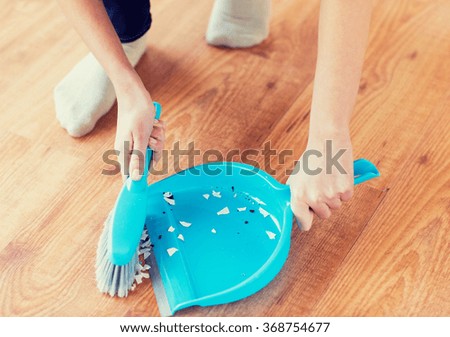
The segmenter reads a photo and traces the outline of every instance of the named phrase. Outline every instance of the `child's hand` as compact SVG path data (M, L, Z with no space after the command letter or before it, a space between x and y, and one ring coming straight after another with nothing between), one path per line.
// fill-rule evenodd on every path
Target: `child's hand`
M119 151L119 159L123 180L128 175L134 180L140 180L144 169L146 150L148 145L154 152L153 159L156 163L160 158L164 147L165 135L165 126L163 121L158 121L154 120L155 114L154 107L150 95L140 80L140 79L126 86L125 90L116 90L118 102L118 117L115 144L115 149Z
M291 207L296 218L302 230L310 230L312 223L314 214L323 219L330 217L333 210L340 208L341 204L351 199L353 192L353 168L352 147L349 137L345 136L342 140L338 137L332 139L333 156L341 149L346 149L342 156L340 156L338 161L347 174L340 173L335 166L330 173L327 174L326 169L327 166L325 140L330 138L323 138L319 141L309 140L307 148L300 159L295 171L288 180L291 191ZM308 155L309 150L317 150L321 152L323 156ZM318 168L323 168L320 173L314 174L310 172ZM306 160L308 168L303 167Z

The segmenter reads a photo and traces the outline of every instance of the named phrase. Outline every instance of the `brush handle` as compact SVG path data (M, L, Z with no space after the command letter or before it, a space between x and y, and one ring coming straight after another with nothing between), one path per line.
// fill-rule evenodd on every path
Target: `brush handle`
M111 228L109 235L109 244L108 249L110 262L115 265L120 266L127 265L132 260L140 241L145 222L146 214L147 176L153 153L153 152L148 146L146 152L145 165L143 175L139 181L133 181L129 176L122 188L116 201L111 221L112 221ZM161 112L161 107L159 103L154 102L155 110L155 118L159 119Z
M149 170L153 154L153 152L150 147L147 147L146 156L146 164L144 168L144 175L147 176L148 176L148 170ZM155 108L155 119L158 120L160 119L161 111L161 105L157 102L153 102L153 104Z
M143 174L140 180L135 181L128 177L126 182L128 189L132 192L144 192L147 187L147 181L148 173L153 155L153 150L149 147L147 147L145 157L145 162ZM161 114L161 106L158 102L153 102L155 109L155 119L159 119Z

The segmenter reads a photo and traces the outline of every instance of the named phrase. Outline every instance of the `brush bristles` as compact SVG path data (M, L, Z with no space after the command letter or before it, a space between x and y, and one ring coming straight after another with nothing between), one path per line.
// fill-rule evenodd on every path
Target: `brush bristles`
M111 263L109 259L108 244L109 231L111 227L111 213L105 222L103 231L100 238L97 250L96 269L96 275L97 287L102 293L106 293L112 296L127 297L129 292L132 288L135 278L136 270L139 263L138 258L138 248L135 254L129 263L123 266L117 266Z

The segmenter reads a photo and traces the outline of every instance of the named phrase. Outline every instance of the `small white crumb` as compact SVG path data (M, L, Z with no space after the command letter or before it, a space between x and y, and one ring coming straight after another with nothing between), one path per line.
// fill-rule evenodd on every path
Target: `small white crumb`
M164 199L168 204L169 204L173 206L174 204L175 206L175 201L173 197L173 194L170 192L165 192L163 193Z
M170 226L168 229L169 232L172 232L176 229L172 226Z
M226 207L221 210L217 212L217 215L222 215L229 214L230 212L228 208L229 207Z
M237 210L240 212L242 212L246 210L248 208L246 207L241 207L239 208L238 206Z
M269 214L269 212L268 212L262 208L260 206L259 211L264 217L267 217Z
M233 197L236 198L237 197L237 193L234 193Z
M214 228L210 231L214 234L216 234L216 230Z
M269 239L274 240L276 236L276 234L270 231L266 231L267 236L268 234Z
M149 256L151 252L152 248L150 247L146 248L141 248L138 250L138 254L141 255L145 256L143 257L145 258Z
M210 195L208 194L203 194L203 196L205 199L209 199Z
M179 221L180 224L185 227L189 227L193 224L188 222L183 221Z
M175 205L175 201L172 199L164 198L167 203L173 206Z
M181 234L180 233L177 237L179 240L184 241L184 236Z
M141 249L142 248L146 248L151 246L150 240L148 240L143 242L140 244Z
M213 196L217 198L221 198L221 192L217 192L213 190L212 193Z
M141 241L145 241L148 237L147 231L145 230L144 230L141 237Z
M171 256L177 252L179 250L176 248L171 248L167 249L167 252L169 256Z
M256 197L252 197L253 200L257 202L257 203L262 205L266 205L266 203L265 203L258 198Z

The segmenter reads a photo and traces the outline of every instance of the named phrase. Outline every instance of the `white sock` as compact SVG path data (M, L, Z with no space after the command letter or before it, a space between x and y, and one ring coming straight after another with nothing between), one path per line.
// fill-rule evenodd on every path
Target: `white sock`
M113 86L103 68L93 55L94 54L90 53L85 57L58 83L54 90L54 96L56 115L62 127L66 129L69 134L74 137L81 137L92 131L98 120L110 110L114 103L116 98ZM121 44L131 64L135 66L143 54L146 48L145 35L134 42Z
M215 0L206 35L206 39L208 44L219 46L225 46L233 48L251 47L260 43L269 35L269 27L271 0Z

